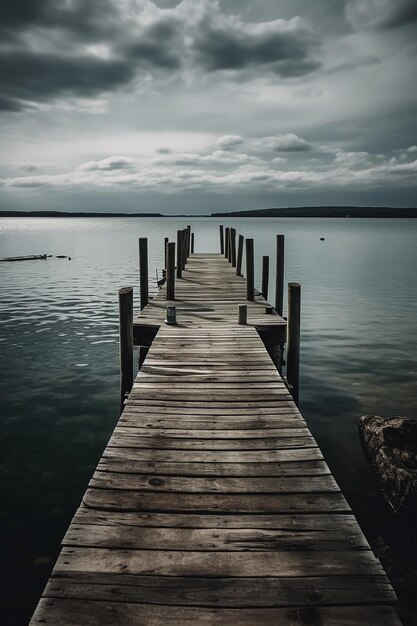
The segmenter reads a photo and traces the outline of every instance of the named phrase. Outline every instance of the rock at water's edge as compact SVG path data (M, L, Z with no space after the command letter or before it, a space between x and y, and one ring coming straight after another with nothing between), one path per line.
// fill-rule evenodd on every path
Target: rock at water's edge
M417 518L417 419L406 417L384 417L367 415L359 418L358 425L362 445L366 455L375 471L384 494L396 512L408 518Z

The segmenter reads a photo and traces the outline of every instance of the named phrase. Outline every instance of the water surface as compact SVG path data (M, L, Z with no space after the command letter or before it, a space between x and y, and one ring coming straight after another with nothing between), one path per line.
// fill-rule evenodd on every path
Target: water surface
M163 238L175 239L175 231L190 222L195 233L196 252L218 251L218 221L210 218L0 219L0 257L46 253L55 256L45 261L0 264L0 374L2 451L0 461L3 478L1 520L2 559L6 565L3 608L5 624L25 624L38 599L58 553L61 540L118 418L118 288L134 284L136 304L138 308L138 236L149 237L150 294L156 291L156 272L160 276L163 260ZM261 256L271 255L270 298L273 303L275 234L286 235L286 281L299 281L302 286L302 338L300 406L337 479L371 541L384 535L403 559L410 546L398 539L398 524L376 490L359 446L356 421L361 414L405 415L416 416L417 290L416 220L249 218L223 221L244 235L255 239L256 281L260 285ZM69 255L72 260L54 258L59 254Z

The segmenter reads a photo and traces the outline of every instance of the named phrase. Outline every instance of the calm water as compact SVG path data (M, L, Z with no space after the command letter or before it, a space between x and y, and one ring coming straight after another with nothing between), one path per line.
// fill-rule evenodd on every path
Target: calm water
M0 219L0 257L31 254L69 255L72 260L53 258L43 261L0 263L0 309L1 467L3 478L1 488L1 553L5 567L2 624L25 624L33 610L58 553L61 540L118 417L118 326L117 291L122 286L137 285L137 237L149 237L151 292L156 290L155 272L163 267L163 237L174 239L176 229L191 223L196 236L196 252L218 251L218 221L206 218L168 219ZM275 234L286 235L286 280L302 283L301 408L335 475L372 543L383 535L400 559L406 559L412 548L404 536L399 542L397 532L403 530L377 493L358 443L356 420L361 414L417 415L417 270L417 220L235 219L222 222L246 236L254 237L259 286L262 254L274 255ZM274 301L274 266L271 261L270 301Z

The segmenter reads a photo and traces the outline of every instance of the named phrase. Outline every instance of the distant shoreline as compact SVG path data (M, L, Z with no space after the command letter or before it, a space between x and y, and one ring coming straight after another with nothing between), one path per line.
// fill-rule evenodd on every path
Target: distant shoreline
M181 217L196 218L201 217L222 218L263 217L328 218L417 218L417 208L373 207L343 206L317 206L315 207L295 207L258 209L241 211L219 212L202 215L183 214L167 215L149 212L137 213L121 213L50 211L0 211L0 217L57 218L115 218L119 217L126 218L174 218Z

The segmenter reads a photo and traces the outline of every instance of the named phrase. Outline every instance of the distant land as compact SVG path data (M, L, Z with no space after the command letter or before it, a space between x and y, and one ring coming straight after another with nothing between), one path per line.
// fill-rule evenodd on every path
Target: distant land
M173 215L164 215L160 213L151 213L143 212L139 213L99 212L42 211L18 211L6 210L0 211L0 217L40 217L49 218L53 217L60 218L74 217L79 218L113 218L117 217L130 218L140 217L163 218L187 217L191 218L202 217L220 218L247 217L273 217L344 218L417 218L417 208L373 207L345 206L320 206L310 207L271 208L224 212L218 212L206 215L179 214Z
M348 217L355 218L417 218L417 208L370 207L346 206L318 206L316 207L302 207L272 208L240 211L213 213L210 217L315 217L338 218L344 218Z
M109 213L97 212L84 212L50 211L14 211L6 210L4 211L0 211L0 217L68 217L114 217L165 217L159 213L127 213L113 212Z

